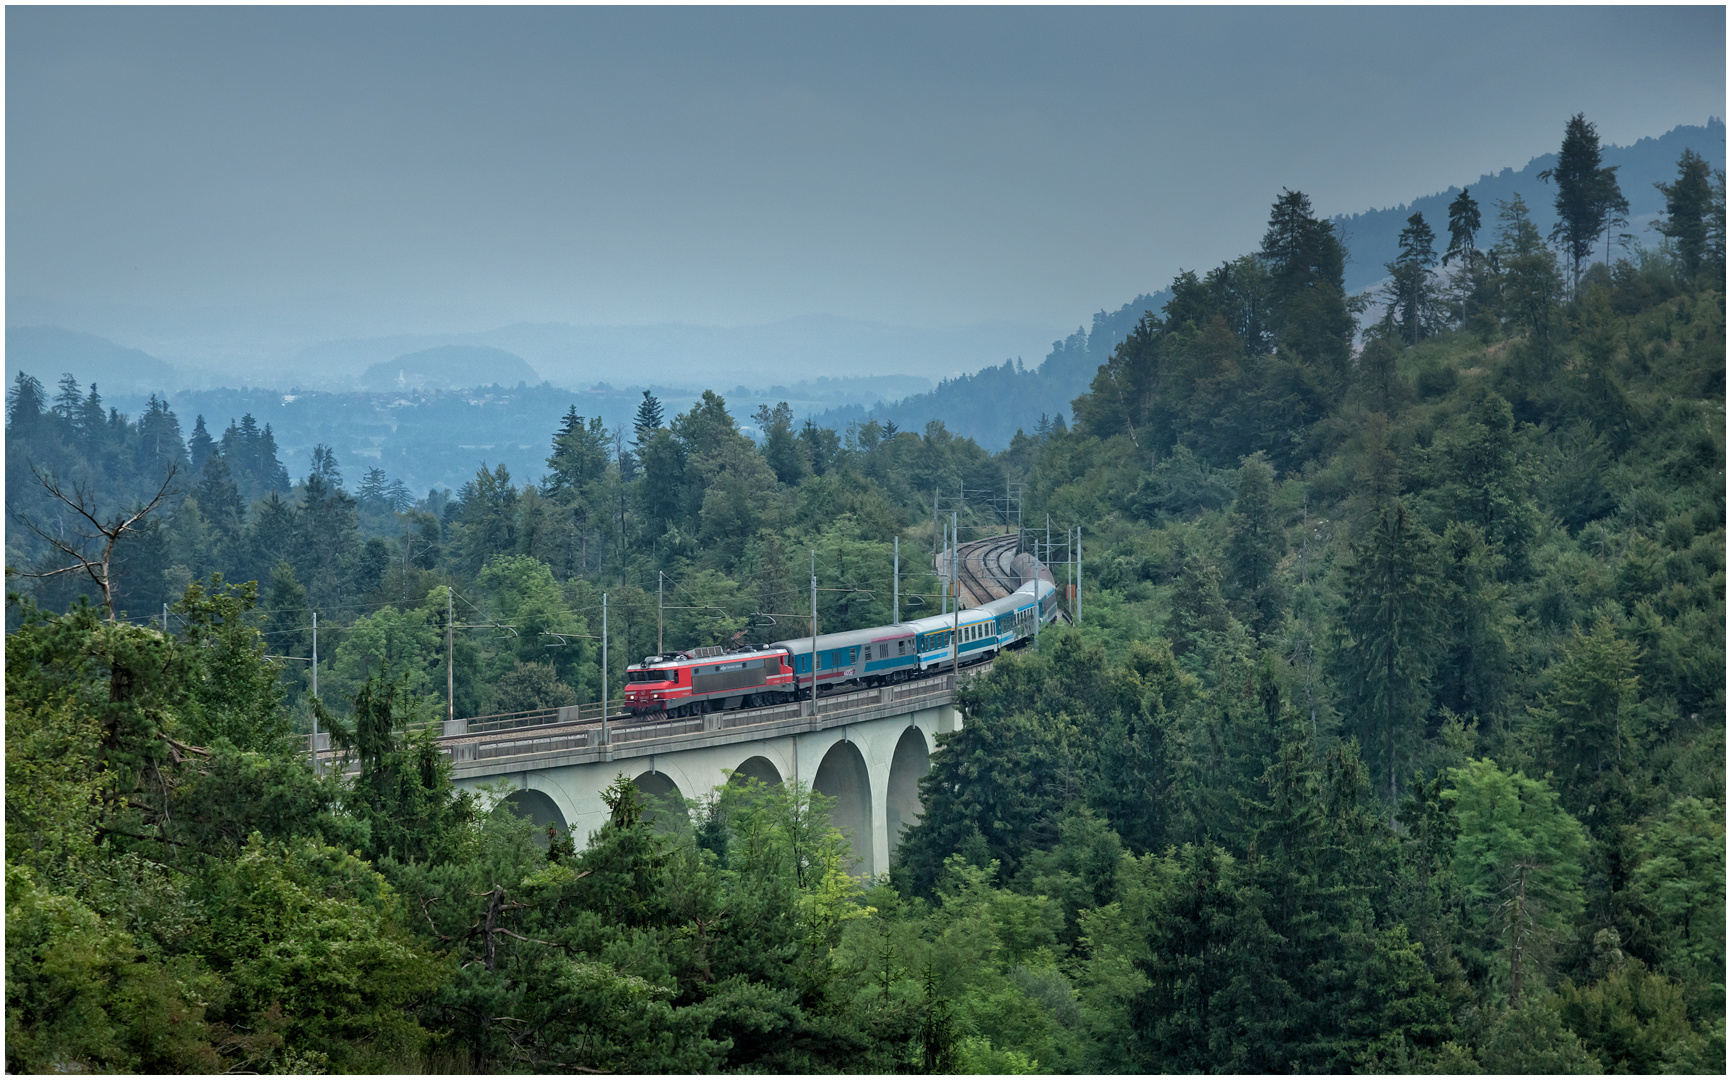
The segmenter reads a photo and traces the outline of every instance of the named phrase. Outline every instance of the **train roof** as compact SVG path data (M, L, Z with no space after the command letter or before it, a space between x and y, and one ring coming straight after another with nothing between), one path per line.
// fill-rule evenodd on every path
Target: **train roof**
M818 635L816 648L821 651L837 648L861 646L882 640L893 640L910 635L905 624L866 628ZM812 648L811 636L776 641L775 647L785 649L797 655L808 654Z
M1037 597L1056 591L1051 582L1037 578L1025 583L1014 592L980 606L961 610L959 614L933 615L897 624L817 635L817 651L865 645L874 642L951 629L958 621L965 624L995 618L1032 605ZM808 636L778 640L769 648L777 650L784 649L797 655L810 653L813 640Z
M729 650L718 646L708 646L644 657L641 663L628 665L628 668L641 668L667 664L713 661L723 663L741 659L750 659L779 653L784 650L774 645L753 645Z

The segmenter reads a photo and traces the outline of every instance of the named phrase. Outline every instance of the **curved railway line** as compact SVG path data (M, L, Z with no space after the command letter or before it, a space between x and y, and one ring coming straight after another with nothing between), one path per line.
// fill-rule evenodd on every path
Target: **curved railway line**
M975 607L1010 594L1021 584L1011 565L1019 546L1017 536L991 537L963 544L958 547L957 574L964 608Z
M533 740L564 739L589 741L585 733L599 729L604 721L596 714L566 716L556 709L542 712L475 718L466 722L480 725L463 732L444 735L437 740L450 753L467 757L477 750L458 751L473 744L514 741L511 733L524 730L524 738ZM958 585L963 611L1011 594L1023 583L1013 564L1017 556L1018 538L1014 535L989 537L961 544L956 552ZM654 714L641 716L621 711L606 717L605 723L614 730L614 739L630 740L655 733L652 729L701 729L706 717L674 719ZM797 706L780 705L709 715L711 723L718 714L726 717L721 723L728 727L755 723ZM880 691L845 688L820 694L820 710L826 712L847 705L843 699L875 697ZM898 697L934 690L953 675L935 674L901 684L893 692ZM939 577L944 576L948 551L933 558ZM990 668L990 661L963 665L976 673ZM333 760L339 756L335 751L320 750L319 758Z
M1022 584L1012 564L1017 554L1018 539L1013 535L990 537L960 545L957 569L964 610L1013 593ZM452 747L510 739L509 732L533 728L533 740L573 736L601 726L599 715L561 721L557 712L548 712L503 718L482 728L440 737L441 746ZM654 714L641 716L623 711L607 716L607 723L617 734L636 729L671 727L701 727L703 717L676 719ZM730 725L752 722L756 717L786 710L789 705L730 711ZM904 686L939 684L949 675L934 675L911 681ZM819 694L822 702L862 692L850 689ZM989 666L985 664L963 664L977 672ZM945 554L934 557L941 570ZM475 718L485 723L490 718Z

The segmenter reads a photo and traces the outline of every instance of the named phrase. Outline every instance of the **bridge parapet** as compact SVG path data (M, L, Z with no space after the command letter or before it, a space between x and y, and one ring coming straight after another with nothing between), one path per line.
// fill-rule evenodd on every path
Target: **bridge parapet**
M501 783L512 789L506 799L541 828L550 827L582 838L608 819L602 794L617 775L629 776L658 812L666 812L662 797L699 796L718 785L750 778L774 785L790 779L835 800L830 820L850 838L856 873L884 873L903 830L921 817L918 778L926 771L939 734L960 729L963 719L955 705L957 677L946 676L820 698L813 713L809 703L610 728L610 741L602 743L600 725L560 726L440 739L453 761L453 781L466 789ZM962 672L964 680L982 669Z
M566 727L556 726L533 733L520 729L481 736L448 736L439 741L453 760L456 778L584 763L621 760L709 746L771 738L865 722L887 716L952 705L958 678L967 679L989 668L989 664L977 666L956 676L948 675L820 698L814 715L809 702L707 715L657 723L640 723L612 727L604 743L600 724Z

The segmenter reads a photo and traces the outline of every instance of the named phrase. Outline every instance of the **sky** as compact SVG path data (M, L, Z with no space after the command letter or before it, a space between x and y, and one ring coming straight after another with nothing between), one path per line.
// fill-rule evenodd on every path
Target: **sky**
M9 7L6 12L6 294L60 304L179 308L360 306L390 312L400 331L477 329L511 320L744 325L819 313L924 328L991 322L1063 327L1255 246L1280 188L1304 189L1324 216L1396 204L1554 150L1569 114L1583 111L1607 143L1625 143L1725 112L1725 10L1720 8L922 8L844 9L173 8Z

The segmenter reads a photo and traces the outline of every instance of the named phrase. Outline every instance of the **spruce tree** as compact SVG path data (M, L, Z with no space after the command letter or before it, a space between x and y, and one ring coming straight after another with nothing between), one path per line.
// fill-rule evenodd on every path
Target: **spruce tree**
M185 471L189 465L178 419L165 402L153 393L137 423L137 462L148 473L164 472L171 466L178 471Z
M271 426L268 422L258 437L258 457L261 477L266 490L286 493L291 490L291 482L286 469L280 459Z
M20 371L7 395L7 435L23 435L33 429L43 414L46 401L45 388L38 379Z
M1259 636L1276 628L1285 598L1275 570L1285 553L1285 538L1273 505L1273 471L1261 453L1246 458L1238 472L1238 494L1227 519L1228 533L1226 558L1229 588L1240 618Z
M1703 157L1686 148L1678 162L1678 176L1672 183L1656 183L1655 187L1666 197L1666 216L1656 223L1656 228L1673 242L1679 271L1685 281L1692 281L1702 268L1707 252L1714 197L1708 165Z
M1336 654L1337 672L1348 731L1359 738L1366 757L1386 779L1391 803L1398 798L1397 777L1419 741L1430 698L1429 687L1436 648L1436 583L1432 565L1432 536L1397 498L1381 510L1367 540L1350 545L1353 561L1346 571L1346 604L1341 625L1343 637Z
M1555 202L1557 221L1549 239L1560 243L1572 267L1574 288L1578 291L1582 269L1591 255L1599 235L1619 211L1626 212L1627 205L1615 180L1616 167L1602 168L1599 138L1594 125L1584 120L1584 114L1576 114L1567 123L1557 165L1538 174L1540 180L1557 182Z
M100 446L106 434L108 415L103 405L96 383L91 383L89 395L85 399L79 414L75 419L76 429L86 445L93 451Z
M82 411L83 399L81 385L73 374L67 373L62 376L58 383L58 391L52 411L69 425L75 424Z
M638 407L634 420L634 428L635 436L634 447L640 447L654 431L662 427L664 423L664 412L661 403L647 388L643 393L643 398Z
M204 417L200 414L196 419L194 430L188 442L189 461L192 471L196 474L201 473L210 457L219 452L217 444L209 435Z
M1386 291L1403 339L1410 345L1415 344L1435 327L1434 304L1435 291L1430 278L1430 269L1437 263L1434 248L1434 233L1419 212L1409 216L1407 226L1399 235L1399 253L1395 261L1384 265L1392 277Z
M1479 204L1469 195L1469 189L1464 188L1448 207L1450 244L1442 259L1445 266L1454 258L1465 258L1475 250L1475 237L1482 224Z

